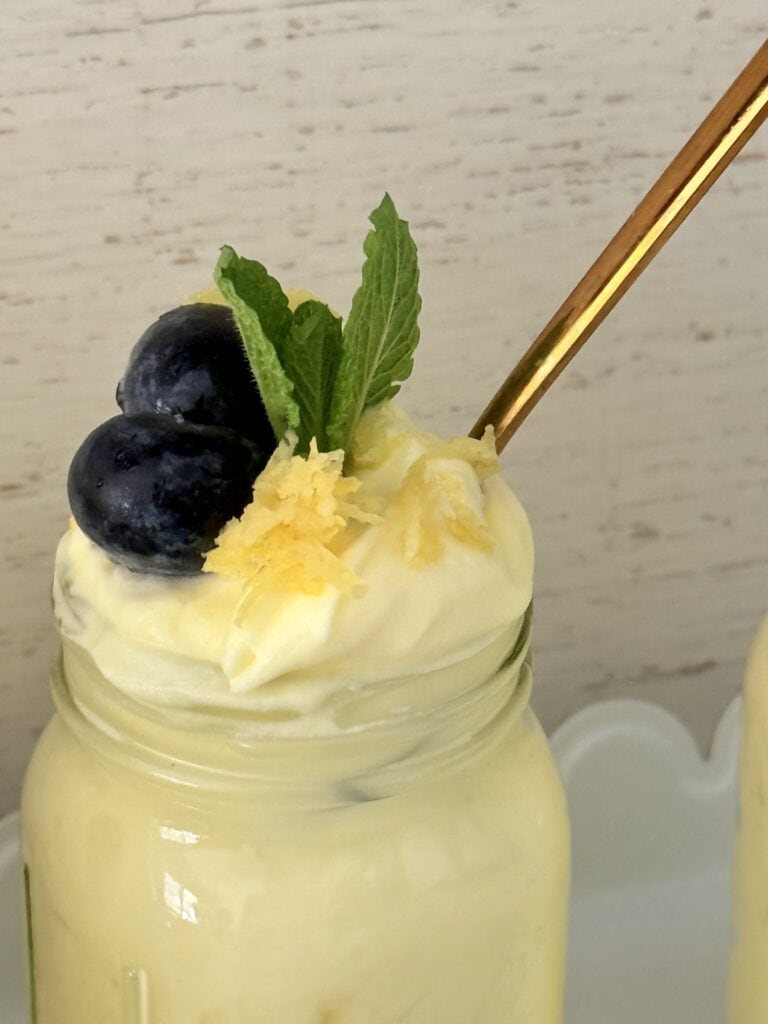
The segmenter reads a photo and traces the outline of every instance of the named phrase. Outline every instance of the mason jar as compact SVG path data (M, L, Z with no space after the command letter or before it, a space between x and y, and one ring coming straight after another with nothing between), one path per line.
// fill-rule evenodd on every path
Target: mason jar
M274 738L243 713L144 704L113 688L84 651L65 638L52 676L57 714L42 736L28 772L23 799L23 850L28 896L33 1016L36 1024L471 1024L555 1024L561 1019L569 868L569 834L563 790L545 738L530 707L529 619L527 615L516 643L491 673L468 663L464 681L442 700L440 671L423 680L394 680L385 714L333 736ZM392 693L421 694L405 713Z
M768 1019L768 617L765 618L753 645L747 667L743 692L739 792L740 811L734 858L733 937L729 983L729 1024L764 1024Z

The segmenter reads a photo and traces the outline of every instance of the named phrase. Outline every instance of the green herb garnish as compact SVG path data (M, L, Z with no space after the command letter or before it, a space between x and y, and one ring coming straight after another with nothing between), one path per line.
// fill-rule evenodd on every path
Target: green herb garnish
M300 413L297 431L299 439L297 450L303 454L307 453L311 439L316 438L320 451L330 451L327 430L331 403L343 345L342 322L326 305L318 301L306 301L296 308L290 335L281 355L286 372L292 382Z
M244 347L272 427L278 440L289 429L298 429L301 416L291 380L286 373L279 355L291 330L293 317L286 297L277 281L271 277L260 263L239 257L231 247L224 246L214 273L215 280L222 294L231 307L243 340Z
M314 437L320 451L347 449L363 411L393 397L412 370L414 350L419 340L418 315L422 304L418 292L419 275L416 248L405 222L399 218L391 198L387 194L370 216L373 226L364 243L365 257L361 284L354 297L346 325L325 305L318 301L304 302L292 313L282 289L261 264L241 258L228 245L223 248L215 273L216 283L233 310L270 422L278 440L291 428L298 434L297 453L306 455Z

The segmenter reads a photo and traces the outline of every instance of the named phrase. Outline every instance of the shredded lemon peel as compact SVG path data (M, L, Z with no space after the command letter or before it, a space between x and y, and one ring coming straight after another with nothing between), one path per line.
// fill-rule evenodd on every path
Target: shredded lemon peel
M481 440L464 437L458 437L448 441L433 439L425 452L412 463L393 502L393 520L400 549L406 561L415 568L421 568L437 561L443 556L448 540L452 538L469 547L486 552L494 548L494 540L482 512L478 512L465 480L444 462L461 461L473 468L478 484L499 470L492 430L489 426Z
M361 483L355 476L343 476L344 452L319 452L313 439L307 459L293 454L296 438L290 434L280 445L254 484L253 499L239 519L233 519L222 530L213 549L206 554L204 571L216 573L227 579L246 581L248 593L253 596L265 586L313 595L321 594L329 584L347 592L361 585L360 579L345 563L340 553L345 532L352 523L378 523L381 518L378 501L361 490Z
M391 504L388 521L393 530L401 556L415 569L437 562L444 553L449 537L477 550L490 551L495 543L483 516L477 512L477 497L468 490L466 478L456 472L455 463L464 463L470 466L479 484L500 470L493 431L490 425L480 440L462 436L445 441L425 431L414 431L407 417L393 405L385 405L361 418L350 452L350 466L355 470L373 469L396 457L404 445L414 442L424 450L409 466Z
M482 492L474 488L500 469L490 426L480 440L464 437L444 441L427 432L413 431L407 418L397 410L384 407L363 418L346 461L349 475L344 475L345 452L320 452L313 439L307 459L293 454L297 438L291 433L282 441L254 485L253 499L239 518L228 522L205 557L204 571L247 584L240 612L243 617L265 588L318 595L331 585L343 592L361 592L364 584L344 560L344 550L361 525L383 524L401 558L415 570L439 561L451 539L479 551L491 551L495 542L484 517ZM371 493L354 473L386 464L406 443L415 441L422 450L408 467L385 512L382 499ZM473 475L457 472L456 463L468 465Z

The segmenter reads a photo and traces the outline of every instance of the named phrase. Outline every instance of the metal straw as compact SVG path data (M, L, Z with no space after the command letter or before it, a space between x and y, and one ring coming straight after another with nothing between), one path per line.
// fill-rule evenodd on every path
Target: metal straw
M544 393L744 145L768 116L768 39L681 150L517 364L472 429L471 436L481 437L487 425L493 426L499 453Z

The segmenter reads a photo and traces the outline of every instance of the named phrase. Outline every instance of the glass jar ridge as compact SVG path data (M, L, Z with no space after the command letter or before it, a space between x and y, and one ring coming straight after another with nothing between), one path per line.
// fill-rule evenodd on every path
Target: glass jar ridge
M282 735L267 718L208 707L186 708L141 702L117 689L104 678L88 653L64 638L52 665L52 692L58 713L72 731L101 758L133 765L134 770L198 789L230 787L233 796L239 792L252 798L254 785L279 790L288 802L303 793L306 799L328 801L339 784L370 788L371 794L408 786L474 756L509 719L521 715L529 700L532 682L530 662L530 611L524 617L513 645L493 671L472 669L462 687L452 687L444 698L437 685L430 704L414 710L405 704L384 717L354 724L329 735ZM408 693L412 679L392 679L388 689ZM365 696L357 696L357 705L366 704ZM430 682L440 673L429 673Z

